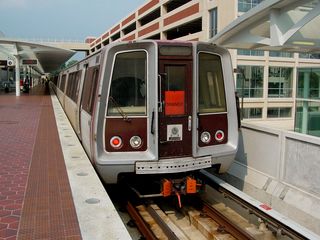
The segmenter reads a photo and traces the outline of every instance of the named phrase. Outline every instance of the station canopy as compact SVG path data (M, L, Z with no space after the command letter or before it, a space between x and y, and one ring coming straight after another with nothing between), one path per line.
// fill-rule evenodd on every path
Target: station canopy
M4 38L0 38L0 52L5 55L12 58L17 57L21 60L29 60L29 62L33 62L30 60L37 60L37 64L33 67L40 73L49 73L57 69L75 54L75 51L55 47L42 44L35 43Z
M223 46L227 48L236 49L269 50L272 51L298 52L313 53L320 53L320 0L264 0L254 8L243 14L212 38L210 42Z

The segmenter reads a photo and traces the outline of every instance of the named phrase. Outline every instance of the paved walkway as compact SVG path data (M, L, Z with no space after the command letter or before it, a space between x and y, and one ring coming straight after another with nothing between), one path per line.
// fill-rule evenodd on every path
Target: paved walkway
M30 94L17 97L13 95L0 95L0 214L0 239L12 240L17 239L81 239L81 235L66 171L54 117L50 95L42 85L31 90Z

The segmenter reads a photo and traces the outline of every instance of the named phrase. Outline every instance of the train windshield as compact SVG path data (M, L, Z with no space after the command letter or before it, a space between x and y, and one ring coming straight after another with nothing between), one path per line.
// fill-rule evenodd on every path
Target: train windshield
M122 115L131 116L137 116L146 115L146 96L147 90L146 86L147 82L147 55L145 51L136 51L130 52L120 53L116 55L112 76L111 86L110 90L109 99L111 99L108 104L108 116L118 116Z
M226 112L226 105L224 85L222 70L221 61L220 57L216 55L204 52L200 52L199 55L199 113L211 113Z

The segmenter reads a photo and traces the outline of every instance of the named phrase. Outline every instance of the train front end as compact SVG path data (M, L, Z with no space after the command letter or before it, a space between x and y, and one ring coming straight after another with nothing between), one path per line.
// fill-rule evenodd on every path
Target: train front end
M104 50L104 59L101 80L99 90L99 97L95 112L93 127L94 140L93 145L93 156L96 167L106 183L116 183L120 174L132 173L142 176L164 176L192 172L200 169L209 168L215 165L220 172L226 171L234 159L238 142L238 130L232 66L230 56L227 50L213 45L203 43L147 41L114 44Z

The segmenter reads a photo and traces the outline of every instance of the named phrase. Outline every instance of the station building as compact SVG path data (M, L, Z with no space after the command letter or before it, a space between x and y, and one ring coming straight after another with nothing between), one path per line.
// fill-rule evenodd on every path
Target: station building
M252 50L236 49L230 50L233 60L233 64L237 70L235 74L235 86L242 103L243 110L242 114L245 121L258 121L279 123L287 129L309 134L320 136L320 91L320 54L298 53ZM94 53L104 46L116 41L127 41L141 39L180 40L195 41L207 41L238 17L263 1L264 0L230 0L226 1L218 0L150 0L96 38L90 38L86 40L90 45L90 54Z

